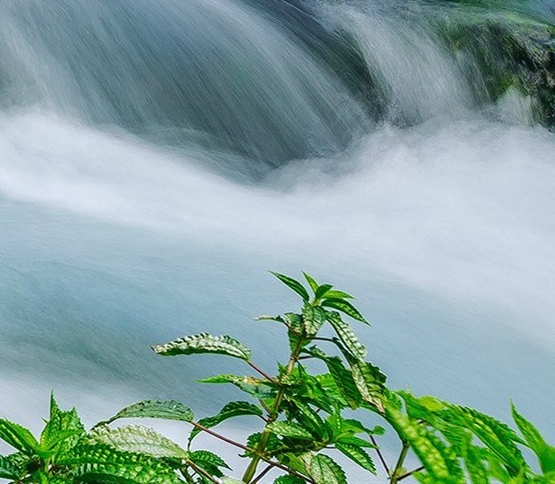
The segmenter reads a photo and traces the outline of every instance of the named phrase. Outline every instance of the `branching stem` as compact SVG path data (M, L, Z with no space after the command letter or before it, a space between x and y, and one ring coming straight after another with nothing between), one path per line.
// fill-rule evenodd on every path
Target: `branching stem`
M270 382L274 384L278 384L278 382L272 377L266 373L261 369L253 363L247 360L247 364L263 377Z
M253 479L251 484L257 484L273 467L272 465L268 465L263 471L261 471L257 477Z
M407 442L403 440L403 446L396 465L391 475L390 484L397 484L402 476L399 475L403 467L403 464L407 455L410 446Z
M261 398L259 401L260 404L269 415L271 412L271 410Z
M267 426L276 420L279 414L282 402L286 392L286 387L282 386L278 392L275 399L272 411L269 414L266 426L262 434L254 456L246 469L242 479L245 483L250 484L256 472L257 467L267 446L271 433ZM297 362L302 348L304 344L304 338L299 338L295 347L291 353L285 372L285 376L289 376L292 372Z
M400 481L413 475L425 469L425 467L423 466L418 467L418 468L406 473L402 475L398 478L398 481Z
M269 457L262 455L262 452L258 449L253 449L240 443L226 437L194 421L190 422L193 426L206 433L233 446L237 447L249 453L254 455L253 460L257 458L257 463L261 460L267 463L272 467L276 467L301 478L307 480L307 478L301 474L294 471L288 467L280 463L272 461ZM308 480L309 483L314 481Z
M223 441L231 445L239 448L245 451L250 452L255 452L254 450L238 442L228 438L196 422L192 421L191 424L195 427L202 431L207 433L218 439Z
M189 460L186 460L187 464L196 472L204 477L214 484L219 484L219 480L210 475L207 471L198 466L193 462Z

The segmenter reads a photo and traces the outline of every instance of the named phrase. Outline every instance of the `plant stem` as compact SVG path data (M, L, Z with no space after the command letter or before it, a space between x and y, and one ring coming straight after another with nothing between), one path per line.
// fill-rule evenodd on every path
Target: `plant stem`
M186 469L180 469L180 471L183 476L185 480L188 484L194 484L194 482L193 478Z
M267 463L272 467L276 467L288 473L296 476L302 479L311 484L315 484L313 480L292 469L285 465L278 462L273 461L264 456L261 456L260 459Z
M398 476L401 470L405 459L409 450L410 446L407 442L403 440L403 446L396 465L391 475L390 484L397 484L401 480L402 476Z
M189 422L195 427L211 435L216 438L236 447L240 448L248 452L255 452L254 450L240 443L226 437L194 421Z
M384 469L389 476L389 472L390 474L389 468L382 453L381 452L377 443L376 440L373 435L370 435L370 439L372 443L375 447L376 452L384 468Z
M268 457L260 454L260 451L257 449L253 449L238 442L232 440L196 422L192 421L191 424L201 430L211 435L216 438L236 447L240 448L246 452L256 455L257 458L267 463L272 467L276 467L306 480L308 479L301 474L278 462L274 462ZM310 479L308 482L312 482Z
M402 475L398 478L398 481L400 481L412 475L425 469L424 465Z
M273 467L272 465L268 465L263 471L261 471L257 477L253 479L251 484L257 484Z
M317 341L321 341L333 343L335 344L335 339L331 338L321 337L313 337L312 340Z
M278 417L281 405L286 392L286 387L282 386L278 392L275 399L272 411L268 417L267 423L263 431L259 442L256 449L256 453L249 464L242 478L245 483L250 484L256 472L257 467L261 459L270 438L271 432L268 428L268 425L274 422ZM291 353L285 372L285 376L289 376L292 372L299 357L302 348L304 344L304 338L300 337L294 349Z
M265 475L270 469L275 468L281 469L289 474L297 477L309 484L316 484L313 479L298 472L292 469L285 465L278 462L272 461L266 457L263 456L260 458L270 466L263 471L262 471ZM262 477L261 473L258 477L252 480L250 484L254 484Z
M209 473L200 467L195 464L194 462L187 460L187 463L194 471L203 476L210 481L215 484L219 484L219 480L210 475Z
M258 373L264 377L265 379L274 384L278 384L278 382L272 377L266 373L261 369L253 363L249 361L245 362Z
M271 412L271 411L266 404L262 399L259 399L259 402L260 404L269 415Z

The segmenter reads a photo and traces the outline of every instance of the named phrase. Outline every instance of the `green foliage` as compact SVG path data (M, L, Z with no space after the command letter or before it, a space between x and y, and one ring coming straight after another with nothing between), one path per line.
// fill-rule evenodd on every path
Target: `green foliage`
M362 468L376 475L376 468L374 463L372 459L369 454L365 451L363 446L352 443L342 442L337 442L335 445L337 449L354 462Z
M202 428L210 428L215 426L228 419L240 416L247 416L249 415L262 416L263 413L261 409L257 406L248 402L239 401L237 402L230 402L224 406L218 414L212 417L207 417L203 418L198 421L199 426L192 429L189 435L189 445L190 445L195 436L200 433Z
M324 454L317 454L310 459L309 463L308 472L309 476L313 479L316 484L347 484L347 480L343 469L330 457Z
M305 482L304 480L298 477L291 475L283 475L275 479L273 484L304 484Z
M6 456L0 456L0 477L10 480L14 483L26 482L43 484L48 483L58 484L84 482L118 482L130 484L169 484L182 482L171 466L156 458L154 450L154 443L161 449L166 444L165 457L170 453L173 458L178 452L178 446L155 432L144 428L126 428L111 430L103 426L87 434L75 410L65 411L60 410L53 395L51 395L50 414L38 441L27 429L6 420L0 420L1 438L20 452Z
M118 419L129 418L154 418L171 420L192 421L194 417L192 410L181 403L176 401L156 401L148 400L135 403L119 411L116 415L105 421L100 422L97 426L111 423Z
M511 407L516 430L478 411L446 402L431 396L416 397L409 392L389 389L385 375L367 359L367 350L343 316L368 323L351 301L354 297L327 284L320 284L310 275L303 273L308 287L287 275L272 273L302 299L300 312L258 318L285 326L290 352L288 360L279 364L275 375L271 376L253 362L250 350L231 336L215 336L204 333L184 337L152 348L160 355L216 354L241 359L255 375L222 374L202 380L206 383L235 385L253 401L230 401L215 415L196 420L192 410L181 402L147 400L130 405L86 431L75 409L63 412L51 395L49 417L38 439L25 427L0 418L0 439L13 448L15 453L0 456L0 478L15 484L75 484L85 482L123 484L251 484L271 481L275 484L347 484L347 477L340 461L375 475L385 483L396 484L409 478L425 484L555 484L555 447L547 443L536 427ZM226 476L230 471L235 473L220 456L209 450L191 448L194 440L202 432L241 450L246 465L241 478ZM116 420L137 418L174 420L190 426L187 449L152 429L141 425L111 426ZM216 428L221 423L238 417L250 419L261 426L242 443L219 433ZM378 441L386 429L398 439L399 455L394 464L387 463ZM537 458L541 475L526 460L522 448L529 448ZM334 337L322 337L319 332L328 325ZM368 427L368 419L383 426ZM408 469L406 462L416 462L416 466Z
M512 405L512 410L513 418L520 432L521 433L530 449L535 453L539 461L542 471L546 474L555 473L555 448L547 443L535 426L518 413L514 405Z
M342 320L340 314L336 312L326 312L326 319L334 329L344 345L353 356L360 361L364 361L367 356L367 351L363 344L359 340L350 326Z
M0 419L0 438L13 447L24 454L32 456L38 451L40 451L40 445L30 431L19 425L4 419Z
M220 336L216 336L205 333L201 333L196 335L186 336L165 344L153 346L153 350L158 354L165 356L199 354L208 353L225 355L234 357L249 361L251 356L251 351L238 341L226 335Z
M147 454L121 451L109 445L99 443L89 444L84 443L77 446L67 455L61 459L57 464L72 470L66 477L76 482L123 482L141 484L155 483L166 484L172 484L181 482L178 476L170 465Z
M120 451L148 455L154 457L165 457L177 459L183 459L187 458L187 452L174 442L151 429L143 426L134 425L112 429L106 426L96 427L87 437L86 442L91 445L100 444L105 444Z

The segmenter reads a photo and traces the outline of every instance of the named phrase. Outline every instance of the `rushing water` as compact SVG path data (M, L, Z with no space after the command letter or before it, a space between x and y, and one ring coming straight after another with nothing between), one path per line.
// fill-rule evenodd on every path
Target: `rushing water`
M302 268L359 296L359 305L374 327L358 329L374 360L390 377L391 385L450 398L507 419L509 399L553 438L551 405L555 395L551 379L555 366L555 135L530 123L529 101L512 91L496 103L484 104L466 84L461 62L443 49L429 28L426 2L267 2L265 6L228 0L49 0L4 0L0 4L0 312L1 414L37 427L52 387L66 405L77 403L91 422L138 398L178 398L208 412L220 407L218 390L193 386L192 380L224 370L244 371L220 359L162 359L150 353L149 344L200 331L233 334L247 343L270 370L285 350L274 343L281 329L251 322L256 315L293 309L299 303L265 271L269 269L299 275Z

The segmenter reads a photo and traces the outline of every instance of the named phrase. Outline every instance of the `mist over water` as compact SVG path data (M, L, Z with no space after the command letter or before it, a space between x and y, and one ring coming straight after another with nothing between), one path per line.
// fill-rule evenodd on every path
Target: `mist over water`
M555 137L549 130L530 124L529 100L510 92L496 104L480 105L470 92L457 62L441 47L427 26L425 4L399 1L397 6L299 2L280 11L229 1L90 2L54 0L48 3L12 0L0 4L0 221L0 365L0 409L11 419L38 426L52 387L66 405L77 404L90 421L106 417L122 405L143 398L177 398L207 411L219 409L218 390L195 386L192 380L223 371L245 371L220 359L163 359L151 354L149 345L200 331L232 334L249 345L270 371L286 349L275 346L280 329L251 322L256 315L291 310L299 303L266 273L268 269L299 275L303 269L354 294L374 327L358 329L374 360L390 377L392 385L453 399L505 418L510 398L551 437L555 326ZM295 8L310 21L301 33L294 19ZM361 65L366 67L372 82L360 89ZM350 53L349 64L338 68L337 53ZM344 38L354 39L359 55L347 47Z

